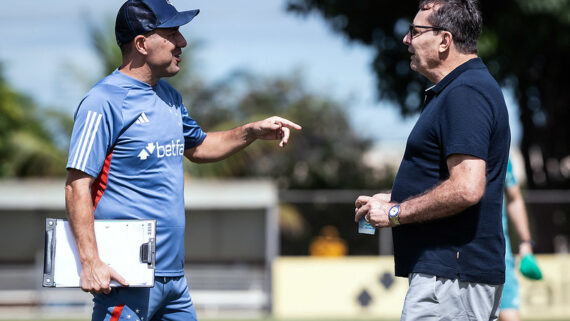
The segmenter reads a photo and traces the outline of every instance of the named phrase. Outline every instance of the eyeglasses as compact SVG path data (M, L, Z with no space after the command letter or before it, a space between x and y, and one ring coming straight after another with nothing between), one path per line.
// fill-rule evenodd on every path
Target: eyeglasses
M430 30L427 30L423 32L419 32L414 29L418 28L422 29L441 30L446 31L448 30L442 27L432 26L425 26L410 24L409 27L408 32L410 36L410 38L414 38Z

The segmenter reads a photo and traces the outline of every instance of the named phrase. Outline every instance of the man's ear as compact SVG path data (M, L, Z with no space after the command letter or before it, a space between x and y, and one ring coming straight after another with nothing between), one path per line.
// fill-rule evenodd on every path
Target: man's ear
M138 35L134 38L133 43L134 47L136 51L143 55L147 55L148 54L146 45L147 47L146 37L143 35Z
M439 47L439 52L442 53L447 51L450 49L453 39L453 37L451 33L446 31L441 31L442 35L441 40Z

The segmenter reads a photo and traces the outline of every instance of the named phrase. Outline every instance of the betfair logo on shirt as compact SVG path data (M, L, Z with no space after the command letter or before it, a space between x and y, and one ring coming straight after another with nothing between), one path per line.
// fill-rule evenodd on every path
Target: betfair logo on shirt
M161 145L157 142L153 143L150 143L136 156L143 161L154 155L158 158L182 156L184 152L184 143L179 140L172 140L170 144Z

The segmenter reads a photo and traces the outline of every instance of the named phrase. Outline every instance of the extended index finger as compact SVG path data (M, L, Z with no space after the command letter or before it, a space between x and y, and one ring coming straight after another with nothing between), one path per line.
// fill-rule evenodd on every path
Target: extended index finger
M279 122L283 126L295 129L297 130L301 130L302 128L301 126L289 120L279 117L275 116L275 121Z

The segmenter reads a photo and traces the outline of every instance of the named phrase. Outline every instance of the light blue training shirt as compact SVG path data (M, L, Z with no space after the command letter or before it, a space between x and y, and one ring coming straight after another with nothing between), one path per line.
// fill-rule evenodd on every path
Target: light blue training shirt
M96 178L91 189L96 219L153 219L157 221L156 276L183 276L185 222L183 156L185 149L196 147L202 143L206 135L194 120L189 116L179 93L162 79L154 86L135 79L117 70L97 83L82 100L75 114L67 168L76 169Z

